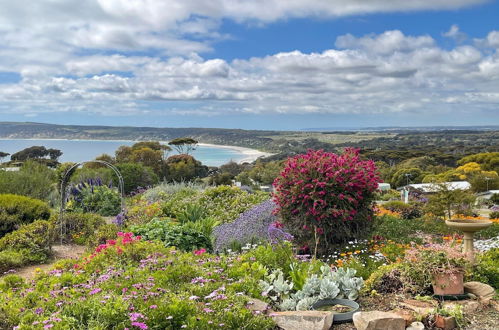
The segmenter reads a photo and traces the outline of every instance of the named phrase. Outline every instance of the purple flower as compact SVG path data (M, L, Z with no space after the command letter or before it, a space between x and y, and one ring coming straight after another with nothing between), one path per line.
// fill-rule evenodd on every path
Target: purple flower
M139 319L139 318L142 319L144 318L144 315L140 313L139 313L134 312L129 314L130 318L130 321L135 321Z
M132 322L132 324L131 322L132 326L139 327L137 328L144 329L148 329L148 327L145 323L139 322Z
M268 229L268 233L269 241L273 244L277 244L281 241L289 241L293 240L294 237L290 234L286 232L282 229L275 223L273 223L269 225Z
M268 241L268 226L277 221L277 217L272 213L276 208L276 204L270 199L255 206L243 213L232 223L223 224L216 227L213 232L215 239L215 251L220 252L227 248L235 241L239 242L242 245L257 241Z
M117 215L113 221L113 223L119 226L123 226L128 218L127 217L125 212L123 211Z
M98 293L102 291L102 289L100 288L96 288L92 290L89 292L89 295L93 295Z
M39 315L43 313L44 309L43 311L43 308L39 308L41 307L35 309L35 314Z

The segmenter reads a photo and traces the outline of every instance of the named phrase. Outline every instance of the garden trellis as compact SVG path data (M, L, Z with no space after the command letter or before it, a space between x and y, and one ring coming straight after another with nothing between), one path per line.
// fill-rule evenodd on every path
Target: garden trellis
M67 230L66 225L64 218L65 207L69 192L67 182L74 170L80 166L90 163L99 163L104 165L113 170L116 175L118 179L118 189L120 194L121 200L121 211L123 215L125 212L125 204L124 181L122 176L120 172L117 167L110 163L105 161L99 160L91 160L93 161L88 161L76 163L67 170L62 178L60 190L61 194L61 201L59 217L60 234L61 244Z

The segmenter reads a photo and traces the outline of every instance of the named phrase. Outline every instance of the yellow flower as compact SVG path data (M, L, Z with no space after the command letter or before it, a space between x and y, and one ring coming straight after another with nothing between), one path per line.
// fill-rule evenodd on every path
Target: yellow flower
M341 254L339 255L343 257L347 255L345 253L341 253Z

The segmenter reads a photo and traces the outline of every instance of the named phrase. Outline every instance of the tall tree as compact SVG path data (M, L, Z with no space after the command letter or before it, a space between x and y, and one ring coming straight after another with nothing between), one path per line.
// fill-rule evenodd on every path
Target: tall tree
M186 154L188 155L191 151L195 150L198 143L198 141L192 138L186 137L182 137L184 138L179 138L171 140L168 144L172 146L179 154Z

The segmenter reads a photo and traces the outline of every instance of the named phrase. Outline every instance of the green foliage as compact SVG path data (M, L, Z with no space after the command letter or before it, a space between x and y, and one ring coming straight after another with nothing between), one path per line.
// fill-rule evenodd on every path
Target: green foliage
M419 271L425 266L419 263L413 263L401 262L381 266L371 274L369 278L365 281L365 285L362 291L363 294L376 293L384 294L388 293L409 292L415 294L422 294L431 293L431 277L428 277L426 273Z
M105 222L103 218L97 214L85 213L68 212L64 214L64 222L65 227L62 232L66 233L62 239L66 242L70 242L82 245L88 244L89 242L94 240L95 231L105 224ZM58 229L55 233L56 237L54 238L57 240L61 239L60 235L61 234L59 214L52 216L51 222L58 225Z
M422 169L416 168L402 168L394 173L390 182L393 187L398 187L413 183L421 183L426 173L421 170Z
M254 166L248 172L249 178L258 183L264 185L271 185L275 179L277 177L284 167L283 161L276 161L264 162L260 160L257 160Z
M69 180L70 183L77 184L81 182L86 182L95 178L99 178L105 183L114 182L116 187L117 178L113 171L109 168L105 167L94 168L92 167L84 166L83 168L79 168L75 169ZM66 167L65 163L61 171L68 170ZM94 163L90 163L89 165Z
M9 194L0 194L0 237L11 232L23 224L27 224L39 219L44 221L50 217L50 210L46 203L32 198Z
M199 178L205 177L208 173L208 168L200 163L202 162L197 160L193 157L187 154L180 154L171 156L166 160L165 165L165 176L167 181L173 182L177 182L190 181Z
M437 192L431 195L425 208L426 213L430 213L436 216L442 216L450 219L453 214L467 214L471 212L472 206L475 200L475 196L471 192L459 189L455 190L451 190L447 185L440 184Z
M154 173L152 169L144 166L139 163L123 163L116 165L121 174L123 178L124 182L124 188L126 195L133 191L139 187L145 188L154 184L158 183L158 176Z
M21 195L43 200L48 200L55 188L56 178L55 172L46 166L33 161L26 161L18 172L4 171L0 170L0 194L14 194Z
M179 154L188 154L195 149L198 143L198 141L192 138L188 137L181 137L183 138L178 138L171 140L168 144L174 148L176 149Z
M499 173L499 152L490 152L488 153L480 153L471 155L461 158L458 162L459 165L463 165L471 162L475 162L479 164L483 170L490 171L495 171Z
M54 227L50 221L39 220L30 224L24 225L19 229L6 235L0 239L0 273L14 267L18 267L25 264L32 263L38 263L46 261L50 255L50 249L53 238Z
M92 237L91 238L87 240L87 245L92 246L97 246L101 244L105 244L107 240L114 239L119 231L120 231L120 229L117 225L113 224L104 224L100 226L99 226Z
M295 257L294 257L292 245L288 242L284 243L273 246L267 245L261 245L245 254L244 255L245 260L252 260L250 259L258 260L258 262L264 266L269 269L277 270L278 269L282 270L285 276L288 277L290 273L291 269L291 264L297 261Z
M308 273L301 289L297 289L292 282L288 281L281 270L271 271L265 280L260 281L260 285L265 295L269 297L276 306L281 310L309 310L316 301L327 299L344 298L352 300L357 299L359 292L363 285L362 278L355 277L356 271L352 269L341 268L334 271L327 265L323 264L320 268L320 271L315 273Z
M492 219L499 219L499 211L493 211L495 212L491 212L489 215L489 218Z
M197 229L188 226L176 225L164 220L156 219L144 225L138 226L132 226L131 230L135 235L140 236L147 240L158 240L164 243L166 247L174 246L184 251L190 251L204 248L210 251L212 250L212 244L210 238Z
M172 196L184 191L189 191L193 195L200 191L201 191L205 188L198 184L190 182L186 182L164 183L164 182L152 188L147 190L143 195L146 200L151 203L159 201L163 199L168 199Z
M496 193L492 195L490 199L491 202L495 204L499 204L499 193Z
M411 219L420 218L423 214L422 206L417 203L412 203L408 204L401 201L390 201L383 204L383 207L391 211L400 213L401 217L404 219Z
M0 295L0 322L2 328L11 329L17 326L21 329L31 329L48 325L58 329L113 329L134 328L132 321L141 322L150 329L212 329L219 328L257 330L274 329L275 325L270 318L252 313L246 306L248 298L243 293L262 299L257 283L266 272L258 261L252 261L243 256L239 259L225 256L216 257L211 255L196 256L192 253L184 253L155 243L139 241L123 244L118 242L103 251L94 253L87 260L58 262L55 271L38 276L34 281L24 284L17 278L9 277L0 284L4 294Z
M19 288L23 287L24 283L25 283L23 278L17 275L13 274L8 274L10 275L3 276L1 279L0 286L0 290L4 290L5 291L9 289L15 288Z
M69 202L67 204L67 209L76 212L83 212L96 213L102 216L114 216L121 212L121 197L118 191L115 190L106 186L99 186L85 185L80 191L78 198L74 198Z
M161 197L164 201L162 205L164 215L177 219L182 216L190 206L195 205L205 211L204 216L212 218L222 223L233 222L239 215L253 206L262 202L268 199L269 195L263 192L258 192L251 194L244 191L237 187L225 186L219 186L200 191L192 188L182 189L172 194L165 194ZM146 197L151 196L146 193Z
M471 272L469 272L469 276L468 280L481 281L479 282L487 283L493 287L497 290L499 290L499 248L493 248L488 251L478 255L476 263L473 267Z
M386 215L376 217L374 227L373 236L379 236L385 239L394 241L400 243L407 243L414 242L419 244L423 243L422 239L416 236L417 232L446 235L452 233L452 230L446 226L444 221L439 219L426 219L422 218L414 219L403 219L398 217Z

